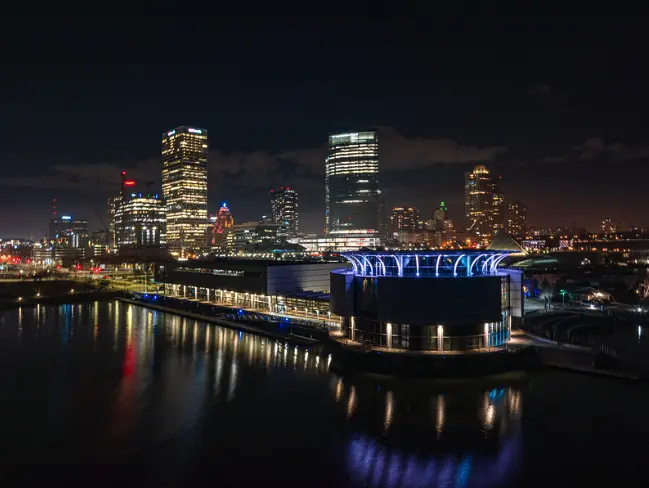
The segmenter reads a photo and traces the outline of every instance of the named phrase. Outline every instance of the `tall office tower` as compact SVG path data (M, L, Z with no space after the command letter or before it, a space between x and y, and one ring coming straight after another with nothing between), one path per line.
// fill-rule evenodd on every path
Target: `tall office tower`
M380 198L378 204L378 231L382 236L386 236L391 232L390 217L387 212L386 200L384 198Z
M503 228L503 194L501 190L501 177L494 179L486 167L482 165L478 165L470 172L465 173L465 213L471 222L469 231L483 237L492 237L497 230Z
M108 245L114 252L118 246L118 234L117 215L120 205L128 199L129 193L137 183L133 180L129 180L125 171L121 171L121 189L120 194L109 197L108 202L109 225L108 234Z
M428 230L446 231L453 230L453 223L448 217L448 209L444 202L445 201L441 201L439 207L434 211L433 218L426 221L426 226Z
M299 196L297 192L287 187L281 187L278 189L270 189L270 196L273 219L274 223L286 224L289 233L294 235L298 232L299 224Z
M167 233L166 238L171 252L178 257L187 257L206 248L207 212L207 172L208 132L203 129L181 126L162 134L162 192L166 202Z
M417 207L394 207L392 213L392 228L394 232L415 232L418 230L419 214Z
M439 221L446 221L448 218L448 209L445 205L444 201L442 201L439 207L435 210L434 215L434 220Z
M326 203L325 226L327 234L359 234L376 233L378 229L379 199L379 156L378 133L374 131L365 131L330 135L326 163Z
M61 215L51 219L49 225L49 239L58 244L74 248L79 248L83 247L89 238L88 221L84 220L75 219L68 215Z
M518 201L507 204L507 232L516 237L524 237L526 232L526 217L527 207L522 203Z
M118 208L121 201L121 195L115 195L108 198L108 203L109 227L108 231L107 244L111 250L115 250L117 247L117 232L116 217Z
M225 243L227 234L234 224L234 220L230 210L226 202L224 202L216 215L211 216L207 231L208 247L214 250L225 250Z
M159 246L165 244L165 229L166 221L164 200L157 194L151 194L133 193L127 199L121 202L116 212L116 223L117 247L134 246L140 247L153 246Z
M505 228L506 219L504 197L502 190L502 179L500 175L492 179L492 201L491 224L494 233L501 229Z

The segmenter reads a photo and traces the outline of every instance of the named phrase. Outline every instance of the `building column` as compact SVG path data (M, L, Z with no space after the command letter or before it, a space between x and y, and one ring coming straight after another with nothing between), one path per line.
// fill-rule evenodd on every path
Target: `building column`
M187 296L187 286L185 285L183 285L183 298L186 298Z
M350 339L353 341L355 341L356 336L355 331L355 318L356 317L352 316L350 318Z
M484 346L486 350L489 346L489 323L485 323L484 328Z
M388 322L386 324L386 347L388 348L392 348L392 323Z
M444 329L442 325L438 325L437 329L438 347L438 351L439 353L443 353L444 349L443 345Z
M207 300L209 303L210 299L210 289L208 288L206 288Z

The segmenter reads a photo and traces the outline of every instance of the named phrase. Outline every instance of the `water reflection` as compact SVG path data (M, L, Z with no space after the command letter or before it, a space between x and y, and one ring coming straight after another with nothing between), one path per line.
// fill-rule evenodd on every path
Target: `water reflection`
M522 412L521 390L511 386L483 390L474 387L467 391L427 392L425 388L407 389L395 389L360 383L348 384L340 378L332 386L335 402L346 404L345 413L356 433L348 442L346 458L348 472L354 483L363 486L445 486L478 487L506 486L518 472L521 439L520 420Z
M48 415L29 415L30 426L36 434L19 439L44 438L43 442L53 446L53 439L76 435L73 447L61 451L62 462L76 460L70 449L91 452L98 458L147 452L146 462L157 463L155 472L180 469L175 463L190 463L184 456L203 445L225 457L230 449L234 453L260 446L251 456L271 457L276 451L295 449L295 456L312 444L317 444L302 463L325 458L342 478L335 480L338 486L499 486L514 474L518 459L523 405L522 391L513 386L483 389L437 391L426 387L403 388L400 384L383 385L338 377L328 372L331 356L316 348L297 347L288 343L115 302L55 307L22 308L0 315L0 348L19 351L29 377L23 382L41 387L24 402L43 406ZM52 425L61 424L61 432L48 432ZM291 435L291 443L282 444L282 437ZM6 419L21 413L4 411ZM2 386L6 388L12 378L7 375ZM78 427L92 421L94 428ZM11 445L19 456L21 448Z

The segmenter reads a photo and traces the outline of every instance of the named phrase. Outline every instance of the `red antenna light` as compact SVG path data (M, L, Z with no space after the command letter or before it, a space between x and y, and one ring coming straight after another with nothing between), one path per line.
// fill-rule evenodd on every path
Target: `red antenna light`
M124 183L125 186L134 186L136 184L135 180L125 180Z

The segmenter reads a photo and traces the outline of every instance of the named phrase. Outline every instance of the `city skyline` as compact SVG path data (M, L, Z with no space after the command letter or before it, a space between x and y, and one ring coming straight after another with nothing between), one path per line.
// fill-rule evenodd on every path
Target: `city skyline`
M610 24L604 45L596 24L585 20L577 31L536 20L486 22L433 20L435 29L404 21L390 27L395 37L385 38L388 21L371 18L345 30L342 20L340 38L319 42L319 34L333 27L310 18L308 25L287 21L284 31L260 48L270 26L260 23L224 25L216 35L202 23L192 24L198 47L175 58L180 46L158 53L162 32L183 37L185 27L160 21L123 27L130 34L128 50L120 40L121 30L101 22L94 26L98 40L110 48L79 47L78 38L86 33L80 28L69 29L67 39L46 24L31 38L16 24L11 40L18 47L7 60L14 96L7 104L1 153L5 170L0 180L0 202L7 207L21 206L21 213L7 212L0 217L0 236L43 236L51 200L57 197L61 210L89 221L92 228L100 228L97 211L106 219L106 199L118 191L119 180L114 176L125 170L137 180L153 179L159 187L159 133L182 123L211 131L208 159L209 214L217 211L220 201L228 201L239 221L258 220L270 188L286 185L300 192L300 228L308 233L321 233L324 217L324 176L328 134L369 127L379 128L381 188L388 206L417 206L423 217L431 215L441 199L449 206L449 217L463 228L463 174L479 163L502 177L505 199L526 202L528 225L543 227L577 224L595 231L604 217L649 228L643 184L648 176L649 141L644 114L649 101L644 89L648 78L629 54L647 35L638 23ZM372 33L378 42L359 62L339 55ZM219 41L244 28L246 41L226 52L218 49ZM189 74L209 55L215 60L197 79ZM168 62L178 57L188 69L169 70ZM114 77L105 77L104 66L110 66ZM520 37L515 46L509 40L509 34Z

